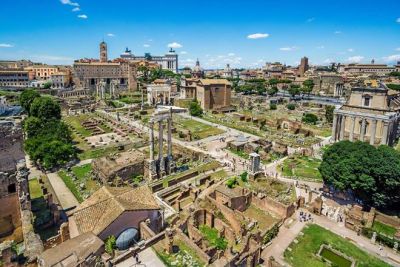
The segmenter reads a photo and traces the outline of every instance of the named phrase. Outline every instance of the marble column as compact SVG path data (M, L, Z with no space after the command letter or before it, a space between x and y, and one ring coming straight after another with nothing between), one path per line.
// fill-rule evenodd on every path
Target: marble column
M360 134L360 141L364 141L365 131L366 124L366 120L367 119L363 118L362 119Z
M153 160L154 160L154 122L150 121L150 159Z
M384 121L383 122L383 131L381 140L381 144L387 144L388 128L388 122Z
M168 157L172 157L172 117L168 119L168 134L167 138L168 146Z
M341 140L339 141L344 140L345 128L345 122L346 116L342 115L341 116L340 132L339 140Z
M338 117L335 113L333 119L332 133L332 137L333 141L336 141L337 137L336 139L337 133L337 123Z
M351 124L350 129L349 140L352 141L353 141L354 137L355 120L355 118L353 115L351 118Z
M377 128L377 120L373 119L375 120L372 120L372 123L370 137L370 144L373 145L375 144L376 126Z
M158 139L159 143L159 151L158 158L161 163L163 156L163 126L162 121L159 121L159 135Z

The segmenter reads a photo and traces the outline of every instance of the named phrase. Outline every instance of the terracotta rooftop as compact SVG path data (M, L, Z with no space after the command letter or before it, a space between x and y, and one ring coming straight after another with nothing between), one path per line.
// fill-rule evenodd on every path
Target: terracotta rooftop
M146 186L134 188L128 187L113 187L103 186L79 206L73 214L79 233L93 232L94 234L98 235L124 212L127 211L152 210L156 210L161 209L152 194L151 190Z

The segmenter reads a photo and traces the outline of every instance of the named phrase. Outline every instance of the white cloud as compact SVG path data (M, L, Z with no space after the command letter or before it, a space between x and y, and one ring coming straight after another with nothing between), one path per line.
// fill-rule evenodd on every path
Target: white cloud
M83 14L76 16L81 19L86 19L89 17L87 15Z
M72 12L79 12L81 9L78 7L76 7L72 9Z
M265 38L269 37L269 34L265 33L253 33L255 34L251 34L246 37L249 39L258 39Z
M228 56L235 56L235 53L229 53Z
M143 47L147 48L151 46L148 44L143 44Z
M351 56L353 57L349 57L347 60L348 62L353 63L359 63L365 58L362 56Z
M115 34L111 33L107 33L107 36L110 37L115 37Z
M315 47L318 49L324 49L326 47L322 45Z
M176 42L172 42L174 43L169 43L168 46L169 48L178 49L176 48L180 48L184 47L180 44Z
M179 53L183 55L187 54L187 51L182 51Z
M279 50L284 51L293 51L298 49L298 47L294 46L290 47L283 47L279 48Z
M312 18L308 18L307 21L309 23L314 21L315 19L313 16Z
M400 23L400 17L398 18L397 18L396 22L399 23Z
M383 57L383 60L388 63L400 61L400 54L394 54L396 55L392 55L385 57Z
M348 52L354 52L354 49L352 48L347 49Z
M342 32L338 30L333 33L335 34L341 34Z
M14 45L6 43L0 43L0 48L10 48L14 47Z
M70 1L71 0L60 0L61 3L65 5L68 5L78 7L80 6L79 3Z
M329 64L335 61L333 60L328 58L324 60L323 63Z
M399 51L400 51L400 47L399 47L394 50Z

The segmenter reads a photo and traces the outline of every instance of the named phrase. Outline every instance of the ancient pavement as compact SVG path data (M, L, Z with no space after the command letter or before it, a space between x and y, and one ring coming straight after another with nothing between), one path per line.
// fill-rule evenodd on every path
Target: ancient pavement
M59 201L61 206L64 210L68 210L75 207L79 205L78 201L62 180L57 173L48 173L47 176L50 183L53 188L56 195Z

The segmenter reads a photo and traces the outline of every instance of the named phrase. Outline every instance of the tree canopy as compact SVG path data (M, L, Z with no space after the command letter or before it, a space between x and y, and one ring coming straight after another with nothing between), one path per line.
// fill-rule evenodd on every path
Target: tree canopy
M325 117L327 121L327 122L332 123L333 121L335 106L334 106L329 105L325 106Z
M21 106L28 114L29 116L31 105L32 103L35 99L40 97L40 95L36 90L32 89L28 89L23 91L20 96L20 102Z
M203 113L203 111L201 107L197 101L195 100L194 100L190 102L189 107L189 111L191 116L195 116L198 117L202 115Z
M60 105L51 98L49 97L39 97L34 99L31 105L30 110L30 115L38 118L43 120L50 119L61 119L61 110Z
M382 208L395 208L399 209L400 199L400 153L392 148L385 145L382 145L377 148L364 142L359 142L342 141L336 143L331 146L324 152L322 162L319 169L325 183L339 190L345 191L349 190L366 205Z
M318 118L315 114L311 113L305 113L304 115L303 113L302 121L309 124L316 124L317 120L318 122Z

